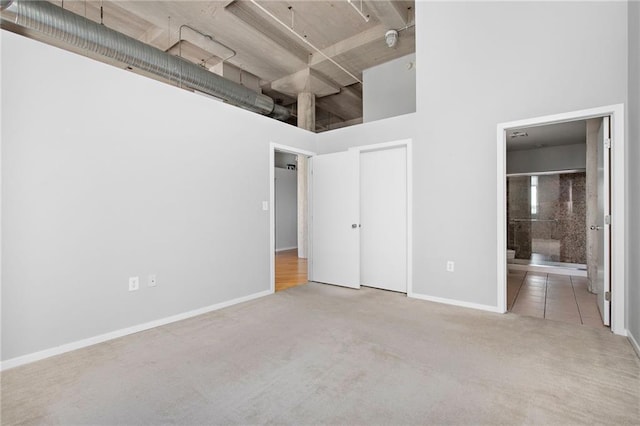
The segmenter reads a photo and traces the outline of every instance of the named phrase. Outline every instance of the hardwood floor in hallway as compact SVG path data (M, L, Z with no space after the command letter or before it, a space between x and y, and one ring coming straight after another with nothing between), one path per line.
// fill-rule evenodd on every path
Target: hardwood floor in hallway
M279 252L276 252L275 259L275 292L308 283L307 270L307 259L298 258L297 253L297 249L293 249Z

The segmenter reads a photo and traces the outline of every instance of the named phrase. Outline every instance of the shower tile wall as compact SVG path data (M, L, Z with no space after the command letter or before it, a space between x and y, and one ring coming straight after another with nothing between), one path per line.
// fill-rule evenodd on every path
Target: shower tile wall
M586 202L585 173L567 173L561 174L537 176L537 188L532 188L532 177L526 176L507 177L507 228L509 248L516 250L516 259L536 259L549 261L586 264ZM532 197L538 201L532 205Z

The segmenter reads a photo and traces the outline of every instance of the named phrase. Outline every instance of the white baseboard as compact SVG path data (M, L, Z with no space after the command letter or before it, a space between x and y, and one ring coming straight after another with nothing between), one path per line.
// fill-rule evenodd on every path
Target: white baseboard
M231 300L197 309L141 324L92 337L65 344L52 348L13 358L0 363L0 371L5 370L48 358L54 356L100 343L153 328L190 318L237 304L255 299L272 294L271 290L267 290Z
M502 310L495 306L479 304L451 299L437 297L414 293L410 293L407 297L439 303L456 306L486 311L497 313L504 313Z
M640 359L640 345L637 340L630 331L627 330L627 337L636 353Z
M293 246L295 247L276 248L276 250L274 251L278 252L290 250L297 249L297 246Z

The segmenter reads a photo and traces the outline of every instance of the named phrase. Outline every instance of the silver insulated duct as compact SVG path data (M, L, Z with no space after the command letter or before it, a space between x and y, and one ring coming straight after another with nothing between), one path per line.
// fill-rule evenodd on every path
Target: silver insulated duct
M2 19L7 19L6 15L15 16L15 23L19 25L42 33L71 45L111 58L135 68L152 73L183 86L217 97L231 104L281 120L287 120L290 115L286 108L275 104L273 98L260 94L206 70L199 66L99 24L46 1L0 0L0 8L3 12Z

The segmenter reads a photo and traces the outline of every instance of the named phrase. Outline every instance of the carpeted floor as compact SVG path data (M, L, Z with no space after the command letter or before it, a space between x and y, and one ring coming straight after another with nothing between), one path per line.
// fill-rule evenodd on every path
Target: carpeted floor
M129 424L427 424L640 424L640 362L626 339L606 331L511 314L500 315L409 299L399 294L364 288L360 291L310 283L257 300L6 371L2 373L2 424Z

